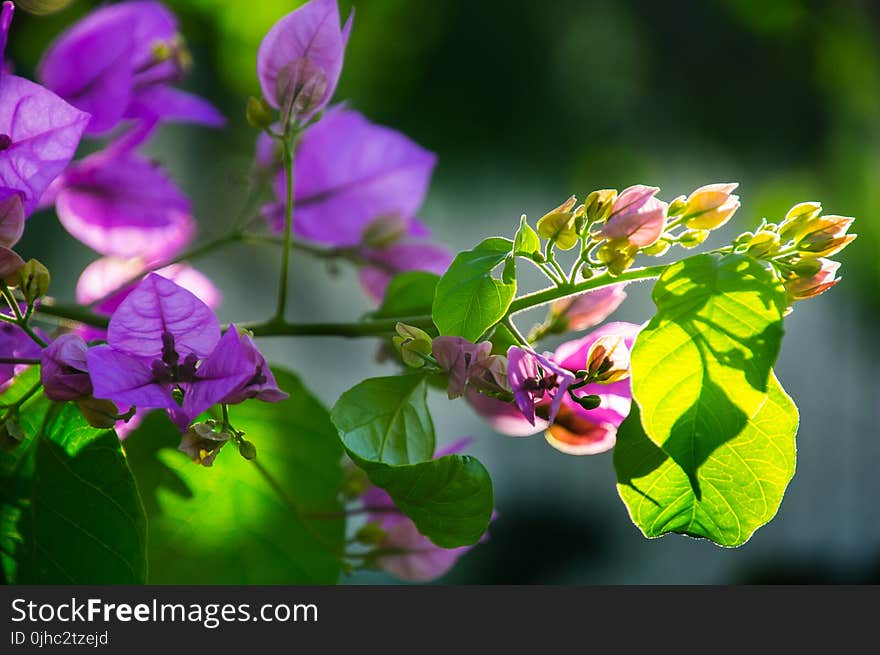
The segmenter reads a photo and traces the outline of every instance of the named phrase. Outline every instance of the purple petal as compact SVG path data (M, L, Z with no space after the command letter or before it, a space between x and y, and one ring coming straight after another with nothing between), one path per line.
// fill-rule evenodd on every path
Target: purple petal
M88 350L86 359L93 386L93 395L98 398L111 400L120 407L136 406L140 408L159 408L173 410L178 408L169 388L156 383L148 360L114 349L109 346L98 346Z
M125 118L134 118L146 121L159 121L193 123L217 128L222 127L226 124L226 118L209 102L195 95L166 86L153 86L140 91L135 94L130 105L125 114Z
M89 116L66 103L51 92L25 79L11 75L3 75L0 79L0 135L9 136L11 145L0 151L0 186L16 190L23 194L25 215L31 213L50 184L67 166L75 152Z
M195 232L195 222L191 215L190 203L174 183L158 165L136 153L111 151L90 156L70 168L65 174L56 198L56 208L60 222L76 238L102 254L123 257L139 257L148 261L161 261L175 255L191 241Z
M50 46L39 65L39 77L44 84L76 106L92 114L92 120L88 128L88 134L101 134L115 127L125 114L131 102L135 90L176 78L179 71L171 60L159 62L155 59L154 48L157 43L170 44L178 32L174 15L158 2L140 1L108 6L94 11L67 30Z
M339 246L354 246L360 242L364 228L378 216L398 214L410 222L423 203L435 163L435 156L398 132L369 122L358 111L334 109L304 133L297 154L295 166L296 230L299 237ZM284 198L284 181L282 176L275 188L279 198Z
M448 268L453 256L449 250L441 246L425 243L412 243L402 242L380 250L374 249L365 250L363 255L368 261L375 262L375 266L365 266L358 272L361 286L370 298L377 303L381 302L392 278L398 273L413 270L425 271L442 275Z
M43 351L41 361L40 378L47 397L57 401L66 401L75 400L92 394L92 384L89 376L86 358L88 347L83 339L75 334L65 334L60 336Z
M180 286L156 274L151 274L136 287L120 305L111 318L108 330L108 343L118 350L145 357L157 357L162 351L162 335L167 332L174 337L176 351L181 358L192 352L200 358L207 357L213 350L220 338L220 325L212 310L194 295Z
M402 580L421 582L432 580L441 576L450 570L461 556L468 551L471 547L462 547L450 549L441 548L419 533L414 523L408 518L387 529L387 535L380 545L383 550L402 550L406 553L380 556L376 561L380 569Z
M303 122L325 107L335 91L341 73L345 49L352 20L350 16L344 30L340 30L340 21L337 0L313 0L279 20L266 35L259 48L257 58L257 71L264 97L268 103L277 109L282 108L291 99L279 97L285 87L285 79L292 67L306 63L305 69L313 71L312 76L318 78L322 90L302 115L297 118ZM314 80L302 79L298 83L308 86Z
M521 437L534 435L546 429L550 425L546 420L536 417L534 425L530 423L516 405L486 396L469 388L466 392L466 399L471 406L483 419L487 421L494 431L508 436Z
M253 362L243 350L237 330L232 326L220 340L212 352L197 369L195 382L188 383L181 412L187 418L186 425L177 424L184 430L194 418L246 383L253 375Z
M622 335L628 348L632 349L636 337L642 326L625 322L612 322L604 325L582 338L565 342L558 347L553 356L554 360L559 363L562 367L571 371L577 371L583 369L586 364L586 358L591 346L602 336L613 335Z
M223 399L224 404L237 404L251 398L255 398L264 402L280 402L289 398L289 394L280 389L268 363L260 352L251 336L243 333L240 338L242 352L248 363L249 376L241 387ZM230 325L229 331L236 331L235 325Z
M2 321L0 325L0 352L4 357L23 358L40 358L41 348L19 327ZM22 365L0 364L0 389L11 379L27 367ZM3 314L8 315L8 308L4 308Z
M0 190L0 246L13 247L23 236L25 220L23 202L20 194L11 190Z
M25 264L24 260L14 251L4 246L0 246L0 281L14 278L18 272Z

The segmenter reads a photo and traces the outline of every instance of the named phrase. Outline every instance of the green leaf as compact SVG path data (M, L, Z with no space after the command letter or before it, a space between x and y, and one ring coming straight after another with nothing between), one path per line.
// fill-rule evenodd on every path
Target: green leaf
M747 256L703 254L670 265L656 284L652 295L659 311L637 338L632 354L632 385L634 397L642 409L642 422L649 438L677 460L687 470L695 470L715 445L735 437L765 401L768 381L779 350L783 331L782 317L786 302L783 287L761 263Z
M637 406L620 427L614 457L619 493L633 521L647 537L652 538L671 532L709 539L722 546L738 546L746 542L756 530L775 516L795 469L795 436L798 425L797 409L775 378L771 377L765 401L732 439L703 444L703 456L698 468L686 469L649 439L642 428Z
M437 274L421 271L408 271L396 275L389 284L382 305L371 315L376 319L404 317L430 314L437 284L440 278Z
M410 464L432 459L435 448L435 435L433 423L426 404L427 386L423 375L401 375L365 380L343 394L332 409L331 418L346 449L352 454L363 460L388 464Z
M513 250L514 254L518 256L522 256L530 258L534 255L541 255L541 244L540 239L536 231L528 224L526 216L524 214L521 218L521 223L515 236Z
M404 375L365 380L343 394L332 410L331 417L339 432L339 437L354 462L366 472L371 482L387 491L399 509L412 519L420 532L439 546L450 548L476 543L486 531L493 509L493 491L489 474L479 461L470 456L450 455L434 460L435 436L433 423L427 408L425 377L417 375Z
M151 584L330 584L339 580L339 556L344 544L344 521L338 495L343 479L341 464L342 450L327 411L291 372L273 368L279 386L290 394L290 399L279 403L264 403L253 400L229 408L231 421L257 449L256 461L244 460L233 443L223 447L211 468L198 466L177 450L181 435L163 413L154 413L125 441L134 474L143 495L150 522L149 556ZM269 473L272 483L260 474L260 466Z
M146 524L142 505L118 438L113 431L95 429L87 424L78 408L72 404L56 404L38 395L25 403L21 410L21 423L26 439L17 449L0 454L0 558L4 580L18 584L144 584L146 575ZM35 367L22 375L0 399L2 403L15 402L39 377Z
M432 312L433 319L441 334L460 336L475 342L480 336L504 317L516 293L516 282L508 268L503 280L493 277L492 271L505 261L511 253L513 245L510 240L496 237L485 240L475 248L458 254L447 271L441 278L437 286Z

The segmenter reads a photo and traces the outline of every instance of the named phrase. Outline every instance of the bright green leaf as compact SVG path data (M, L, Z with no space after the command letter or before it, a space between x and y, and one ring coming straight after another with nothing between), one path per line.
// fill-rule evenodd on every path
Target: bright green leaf
M773 376L765 401L732 438L707 440L700 446L700 461L692 466L692 459L668 455L647 437L641 425L638 408L634 405L632 413L620 428L614 454L614 464L618 480L618 491L636 525L649 539L671 532L709 539L722 546L737 546L746 542L756 530L775 516L795 469L795 436L798 425L798 410Z
M513 245L510 240L496 237L485 240L475 248L458 254L447 271L441 278L437 286L432 312L433 319L441 334L460 336L476 342L480 336L504 317L516 293L516 282L509 268L504 280L494 277L492 273L511 253Z
M405 317L430 314L436 287L440 277L436 274L423 271L408 271L396 275L389 284L382 305L371 315L376 319Z
M632 384L634 397L641 407L643 424L650 439L667 452L681 458L684 468L696 468L709 444L734 438L765 401L768 381L781 344L785 293L781 285L761 263L746 256L703 254L673 264L665 271L654 288L653 297L659 311L638 337L632 353Z
M427 408L425 377L417 375L404 375L365 380L343 394L332 410L331 417L350 456L367 474L372 483L387 491L399 509L412 519L421 533L440 546L449 548L476 543L486 531L493 508L493 494L491 480L486 470L475 458L451 454L434 460L435 437L433 423Z
M143 584L146 576L145 517L138 493L117 436L113 431L94 429L86 423L77 407L72 404L54 404L39 395L24 404L21 411L21 423L26 439L17 449L0 454L0 560L5 581L20 584ZM36 367L23 375L0 399L4 404L17 399L39 378Z
M290 399L279 403L264 403L254 400L230 407L231 421L257 449L256 461L244 460L233 443L223 448L211 468L198 466L176 450L181 436L163 413L153 413L125 443L150 521L150 582L182 584L327 584L336 582L340 574L339 558L344 542L344 526L338 494L343 478L341 464L342 450L327 411L293 374L273 367L279 386L290 394ZM263 477L258 467L265 467L273 482Z

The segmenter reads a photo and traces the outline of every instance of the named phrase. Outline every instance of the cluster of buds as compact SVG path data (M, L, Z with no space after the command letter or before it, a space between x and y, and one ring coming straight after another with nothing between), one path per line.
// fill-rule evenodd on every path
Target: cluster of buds
M839 282L841 278L836 276L840 263L827 258L840 252L855 239L857 235L847 233L855 219L836 215L822 215L822 206L816 202L802 202L789 209L782 223L776 224L764 221L757 231L740 235L734 242L735 250L772 263L781 276L788 295L789 303L818 296Z
M591 268L606 267L611 275L618 276L630 267L639 253L655 256L664 255L673 243L690 249L702 243L712 231L728 222L740 206L739 197L732 192L739 186L735 183L720 183L700 187L688 196L679 196L671 204L656 198L660 188L635 184L619 192L611 188L591 192L579 206L574 196L541 218L537 224L537 234L564 251L581 244L581 261L585 264L580 273L589 277ZM595 247L595 259L589 254Z
M253 443L243 438L243 433L234 429L227 422L209 419L205 421L192 424L182 436L178 450L188 455L193 462L206 467L211 467L220 451L228 442L232 441L238 444L239 454L245 459L253 461L256 457L256 448Z

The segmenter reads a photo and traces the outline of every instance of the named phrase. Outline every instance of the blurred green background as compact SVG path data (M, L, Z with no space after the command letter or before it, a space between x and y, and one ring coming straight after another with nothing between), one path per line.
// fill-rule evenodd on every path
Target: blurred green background
M724 236L754 227L762 216L778 220L796 201L820 200L828 212L856 216L859 239L842 255L844 283L815 301L799 304L788 322L778 375L801 409L798 471L776 519L735 552L675 536L647 542L630 523L615 490L610 454L581 459L555 453L541 438L511 439L494 435L462 405L432 398L439 435L448 440L468 433L479 437L474 450L495 478L499 514L490 541L466 557L443 581L463 583L623 583L880 582L880 385L877 381L880 243L880 5L868 0L720 0L716 1L524 0L348 0L341 2L343 16L356 3L356 18L337 99L345 99L373 120L399 129L438 154L439 162L423 215L439 241L460 250L493 233L512 233L523 211L536 218L569 195L639 182L661 186L665 200L713 181L739 181L743 207ZM241 201L255 135L243 119L244 99L259 91L254 70L258 42L276 19L301 3L290 0L170 0L197 61L187 87L212 99L231 120L222 133L183 126L166 127L150 146L150 153L165 162L192 199L205 236L220 233ZM359 379L378 372L373 343L317 339L265 342L268 354L298 371L328 404ZM241 319L268 313L274 297L276 262L258 250L243 249L197 262L224 289L223 319ZM296 257L293 310L303 319L351 320L369 308L350 270L330 277L320 264ZM21 252L51 264L56 295L71 297L78 273L95 255L66 235L50 212L31 218ZM44 47L66 25L98 3L76 0L65 9L47 16L17 16L8 51L20 73L30 76ZM633 288L618 317L640 323L650 317L649 287ZM348 582L387 582L380 574L356 574Z

